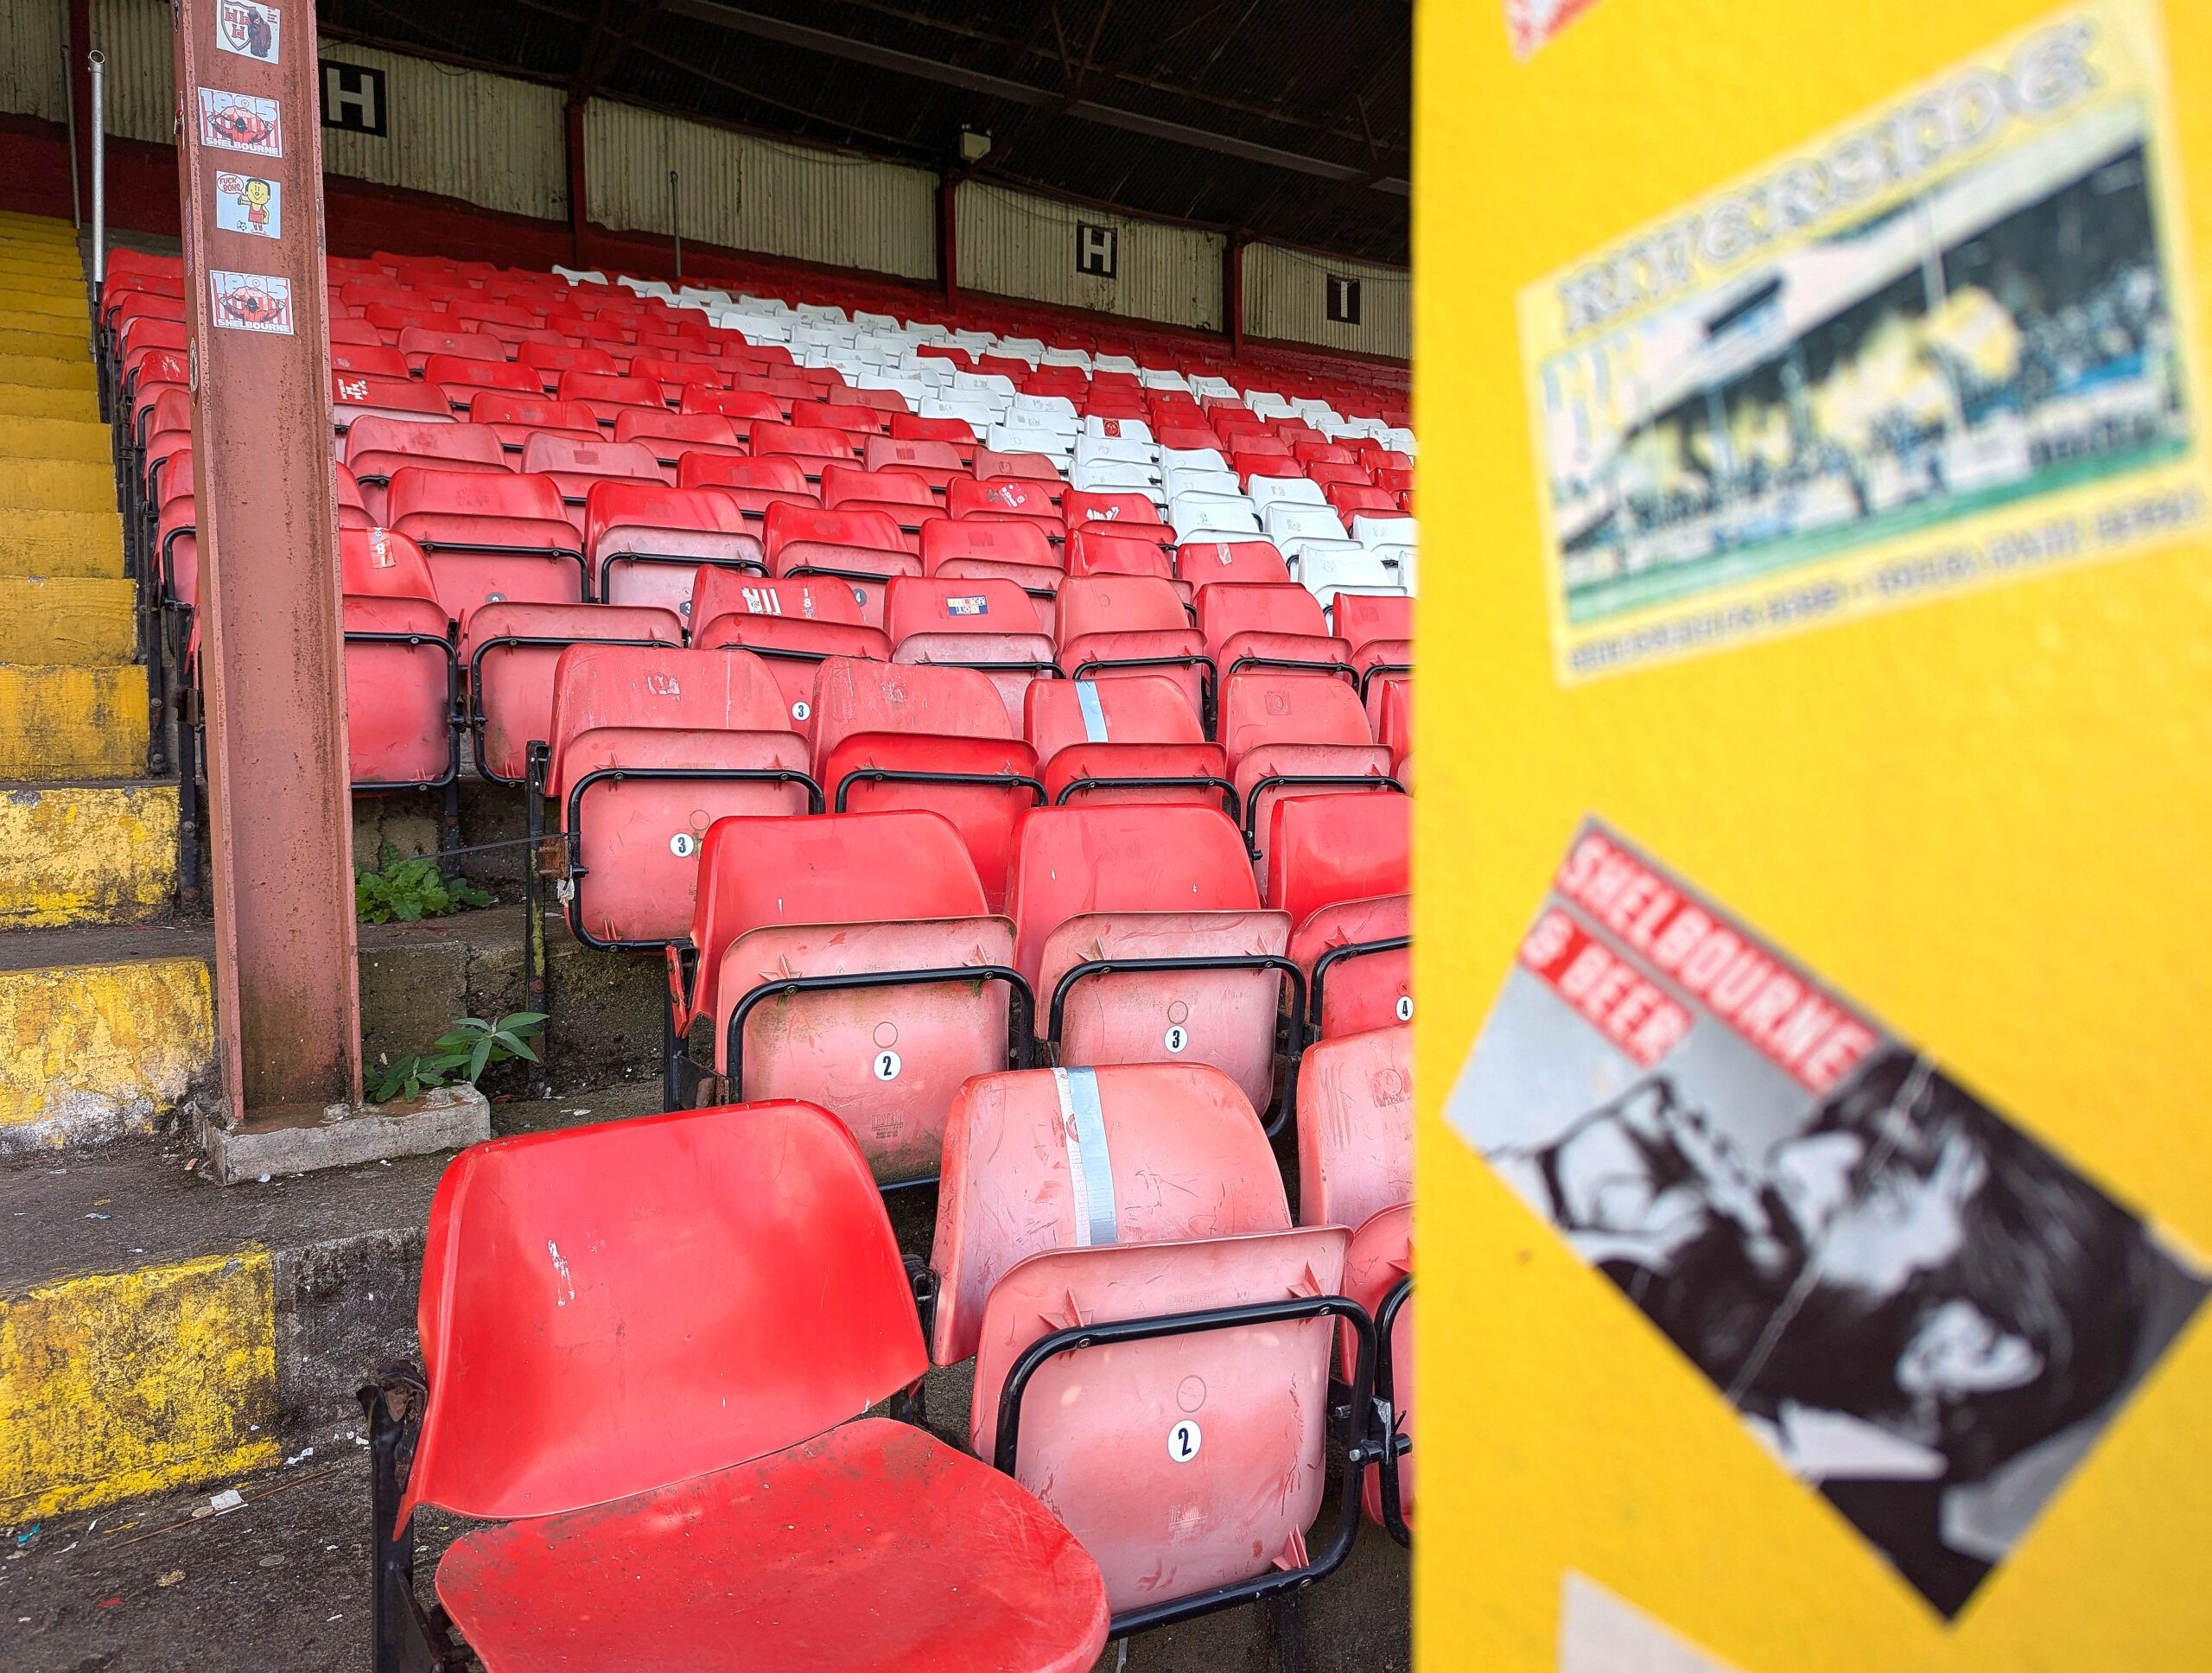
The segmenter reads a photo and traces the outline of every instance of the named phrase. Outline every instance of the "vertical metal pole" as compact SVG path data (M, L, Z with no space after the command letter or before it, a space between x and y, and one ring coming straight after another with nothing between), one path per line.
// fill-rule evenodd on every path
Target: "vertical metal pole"
M944 300L949 308L958 305L957 203L958 182L951 175L941 175L938 188L938 249Z
M571 264L580 270L591 267L586 251L588 187L586 160L585 102L571 99L564 105L564 145L571 241Z
M80 22L83 34L89 34L87 0L59 0L65 13L64 41L65 109L70 162L70 214L73 228L82 228L79 148L79 124L76 92Z
M332 429L315 0L287 0L267 54L219 49L223 0L179 0L175 59L181 128L181 226L195 395L194 429L210 866L216 936L216 1016L230 1126L286 1118L359 1097L361 1071Z
M92 228L92 280L95 301L99 298L105 277L105 169L104 53L95 48L87 56L91 90L91 160Z
M1233 235L1224 246L1224 314L1232 356L1241 356L1244 345L1244 300L1243 271L1244 242Z
M678 187L678 172L671 168L668 175L671 232L673 239L675 276L679 283L683 276Z

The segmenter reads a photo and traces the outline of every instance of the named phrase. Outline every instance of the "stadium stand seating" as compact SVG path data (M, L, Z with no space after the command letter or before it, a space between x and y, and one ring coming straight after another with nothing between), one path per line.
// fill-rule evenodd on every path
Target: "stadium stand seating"
M664 1116L501 1142L467 1152L441 1186L424 1261L422 1379L366 1390L378 1498L378 1635L459 1632L488 1666L684 1654L811 1632L886 1664L967 1664L952 1643L1007 1668L1087 1669L1107 1638L1307 1585L1342 1562L1361 1513L1410 1538L1409 783L1417 531L1403 391L1313 355L1231 359L1188 339L806 275L766 294L385 254L330 264L333 407L352 773L357 791L444 790L469 777L522 798L534 913L555 899L577 938L665 961ZM100 376L116 417L129 561L149 584L147 639L188 716L198 671L192 410L176 263L120 252L100 311ZM855 1415L939 1366L975 1362L965 1454L910 1425ZM480 1519L438 1567L439 1612L403 1596L410 1516L425 1504ZM902 1267L879 1193L938 1182L932 1259ZM1296 1216L1270 1146L1295 1118ZM1333 1445L1342 1465L1335 1525L1320 1530ZM796 1530L772 1507L799 1496L822 1509ZM777 1582L795 1536L810 1583ZM831 1562L863 1536L886 1562ZM615 1553L580 1574L563 1551Z

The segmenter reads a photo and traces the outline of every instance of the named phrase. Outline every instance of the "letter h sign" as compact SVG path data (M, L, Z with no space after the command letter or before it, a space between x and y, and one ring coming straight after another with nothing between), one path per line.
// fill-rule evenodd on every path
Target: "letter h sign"
M1076 270L1079 275L1112 280L1116 277L1117 251L1117 230L1111 226L1077 222L1076 245Z

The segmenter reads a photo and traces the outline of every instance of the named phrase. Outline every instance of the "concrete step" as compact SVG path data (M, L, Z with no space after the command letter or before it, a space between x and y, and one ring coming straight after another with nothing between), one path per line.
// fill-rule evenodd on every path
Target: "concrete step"
M61 461L90 463L99 468L110 476L112 503L112 430L97 419L71 421L10 416L0 411L0 458L18 461Z
M97 393L91 388L58 388L0 382L0 417L21 419L53 420L93 423L99 423Z
M0 792L0 930L147 924L167 916L175 900L178 840L178 799L175 785L139 781L101 784L26 784Z
M26 385L41 388L79 389L89 391L97 390L97 375L88 348L70 356L11 352L0 346L0 385Z
M113 668L130 662L136 650L137 626L134 583L120 578L39 577L0 574L0 664L38 664Z
M57 321L56 329L72 330L84 328L89 318L88 299L80 283L73 287L65 277L50 281L0 272L0 313L48 316Z
M149 730L147 672L140 664L101 668L0 664L0 783L132 779L145 771Z
M63 331L48 316L27 315L0 310L0 353L90 359L89 326Z
M0 517L0 575L114 579L123 575L122 524L120 514L111 507L88 511L40 511L13 508Z
M0 515L22 511L113 511L118 507L115 472L107 460L60 459L12 456L0 452Z
M0 246L0 301L8 306L18 305L7 298L41 298L35 305L27 302L21 305L45 308L48 298L73 304L78 316L88 313L89 296L80 271L72 267L17 264L11 261L4 246Z

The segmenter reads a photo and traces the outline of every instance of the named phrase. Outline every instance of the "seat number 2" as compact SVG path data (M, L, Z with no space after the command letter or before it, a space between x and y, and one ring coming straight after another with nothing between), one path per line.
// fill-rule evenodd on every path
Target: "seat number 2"
M1190 1463L1198 1455L1202 1444L1202 1435L1199 1423L1186 1418L1177 1422L1167 1434L1167 1452L1172 1461L1179 1464Z
M885 1049L877 1051L872 1060L872 1073L880 1081L888 1082L896 1080L901 1072L902 1061L899 1053L892 1050Z

